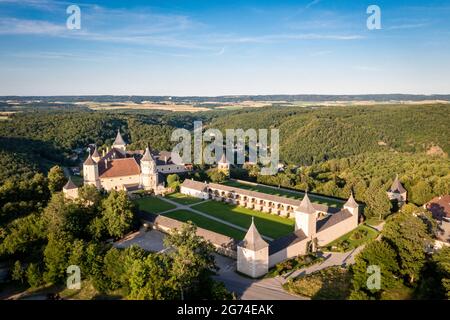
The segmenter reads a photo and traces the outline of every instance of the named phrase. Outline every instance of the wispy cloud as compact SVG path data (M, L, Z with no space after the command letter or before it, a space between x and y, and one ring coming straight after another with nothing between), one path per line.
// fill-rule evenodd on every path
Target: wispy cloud
M309 8L319 3L320 3L321 0L314 0L310 2L306 5L306 8Z
M411 24L405 24L395 25L385 28L388 30L394 30L411 29L420 28L424 27L429 26L429 23L413 23Z
M11 18L4 18L0 20L0 34L7 35L49 35L54 36L62 34L66 29L65 25L60 25L45 21L37 20L30 20Z
M294 40L332 40L343 41L356 40L365 38L364 36L355 34L342 35L336 34L313 34L277 34L254 36L242 36L230 37L216 38L215 42L224 43L269 43L285 41Z

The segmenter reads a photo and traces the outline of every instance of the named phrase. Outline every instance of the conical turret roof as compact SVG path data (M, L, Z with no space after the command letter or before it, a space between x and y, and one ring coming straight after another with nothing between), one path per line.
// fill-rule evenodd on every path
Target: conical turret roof
M358 203L355 200L353 196L353 192L351 192L351 194L349 198L345 204L344 203L344 207L356 208L358 207Z
M398 174L397 173L396 177L393 182L389 190L391 192L400 193L402 193L406 192L406 191L402 185L398 178Z
M69 178L67 182L64 186L63 189L68 190L72 189L76 189L78 188L73 182L69 176Z
M141 160L142 161L152 161L154 160L149 147L147 146L145 150L145 152Z
M126 144L120 132L120 129L118 129L117 135L113 144L114 145L126 145Z
M98 152L97 146L95 146L94 153L93 151L92 158L100 158L100 156Z
M254 223L254 219L252 216L252 222L243 240L240 245L240 246L253 251L257 251L261 249L265 248L269 246L267 242L263 240Z
M94 165L96 164L93 160L90 154L89 154L88 158L85 160L84 165Z
M312 204L310 200L307 192L305 192L305 195L297 209L297 211L310 214L314 214L316 211Z

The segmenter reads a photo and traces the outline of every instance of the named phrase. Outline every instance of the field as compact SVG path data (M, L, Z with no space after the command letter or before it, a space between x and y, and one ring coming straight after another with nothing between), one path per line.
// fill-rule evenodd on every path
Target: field
M135 202L138 206L140 210L146 212L155 214L175 208L175 206L163 200L159 199L155 197L143 197L145 198L136 199Z
M214 201L210 201L194 205L192 208L239 226L247 229L251 223L252 217L254 217L255 223L258 230L261 234L274 239L284 236L294 231L294 220L291 219L256 211L241 207Z
M222 184L239 188L270 194L301 200L298 194L293 193L295 192L290 192L286 190L273 188L267 186L248 184L235 181L227 181ZM330 207L339 207L344 203L330 198L325 199L317 197L311 194L307 194L312 202L326 205Z
M242 231L213 220L186 210L175 210L162 215L184 222L191 221L199 227L205 229L219 233L233 238L237 240L243 239L246 233Z
M202 201L204 200L200 199L186 195L181 193L176 192L174 193L173 193L166 195L166 199L167 198L176 202L183 205L189 205L197 203Z
M346 234L335 240L326 246L326 249L330 251L345 252L353 249L371 240L376 238L378 236L378 232L374 229L366 225L362 224L352 231Z

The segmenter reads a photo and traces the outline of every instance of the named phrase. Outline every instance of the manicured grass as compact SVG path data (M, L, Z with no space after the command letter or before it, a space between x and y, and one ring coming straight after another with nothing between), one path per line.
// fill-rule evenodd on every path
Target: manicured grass
M362 224L352 231L346 234L335 240L326 246L327 251L345 252L353 249L377 237L379 233L371 227Z
M177 210L162 214L165 216L184 222L191 221L199 227L219 233L233 238L239 240L243 239L245 235L245 232L226 225L211 219L205 217L187 210Z
M281 189L276 189L269 187L260 185L256 185L248 184L229 180L231 181L226 181L222 184L239 188L270 194L301 200L302 196L286 190ZM316 197L313 195L309 194L309 197L312 202L326 205L330 207L341 207L344 203L331 199L324 199Z
M152 196L147 196L149 197L146 197L134 200L135 202L138 206L141 211L152 213L158 213L175 208L175 205L169 203L165 201Z
M166 195L167 198L181 204L185 205L189 205L197 203L203 201L202 199L197 198L187 195L178 192L174 192L176 193L173 193Z
M202 203L193 206L193 208L236 225L246 228L250 227L252 215L254 217L256 226L258 230L261 234L269 237L275 239L288 234L294 231L294 220L282 217L245 208L216 201L210 201Z
M329 299L338 300L343 300L348 297L351 289L351 277L350 272L346 269L338 266L334 266L320 270L305 276L298 278L293 281L289 281L282 286L290 292L311 298L317 300L325 300Z

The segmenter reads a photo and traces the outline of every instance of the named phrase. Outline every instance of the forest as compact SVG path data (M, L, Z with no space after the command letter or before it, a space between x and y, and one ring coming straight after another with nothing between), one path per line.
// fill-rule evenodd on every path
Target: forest
M132 149L142 149L149 143L155 150L171 150L170 135L175 128L192 129L194 120L201 120L206 128L280 128L280 159L285 165L277 175L261 176L258 164L232 168L232 177L342 198L347 198L351 191L364 207L363 217L396 222L386 230L386 243L370 246L354 267L355 275L381 251L398 262L386 261L392 271L391 278L402 278L404 286L418 288L418 296L429 297L435 273L448 282L448 274L440 271L440 261L432 261L420 255L422 270L415 269L416 263L409 264L401 245L410 246L411 229L427 233L420 221L412 222L404 239L395 231L406 215L391 214L395 209L386 197L386 191L397 173L407 191L411 210L415 210L435 196L450 193L450 148L448 118L450 105L420 105L329 107L276 107L231 111L214 111L191 113L133 110L110 111L34 109L12 114L8 119L0 122L0 260L13 263L13 281L25 287L37 287L47 283L61 285L67 263L79 264L87 271L84 277L98 292L108 295L120 290L120 296L135 299L178 299L182 289L185 297L195 299L210 297L227 300L233 296L220 284L211 278L216 266L211 259L212 248L195 236L195 226L187 225L180 236L169 237L169 242L186 245L164 259L136 248L120 250L111 247L106 240L119 238L136 227L136 208L121 191L104 194L88 187L81 188L79 201L71 203L64 202L60 191L66 180L62 167L80 163L70 158L76 149L84 150L90 143L101 147L111 146L118 128ZM170 266L175 265L183 270L183 254L201 246L203 254L191 256L197 267L183 273L177 269L172 273ZM202 181L207 179L219 181L225 178L205 166L196 166L193 177ZM354 278L351 298L381 298L361 289L359 280ZM449 291L446 283L439 296ZM143 281L151 276L152 283Z

